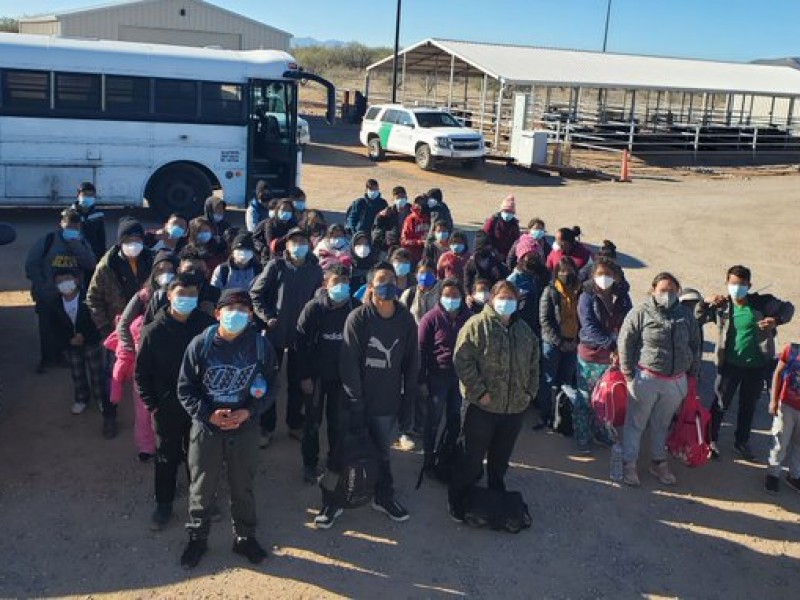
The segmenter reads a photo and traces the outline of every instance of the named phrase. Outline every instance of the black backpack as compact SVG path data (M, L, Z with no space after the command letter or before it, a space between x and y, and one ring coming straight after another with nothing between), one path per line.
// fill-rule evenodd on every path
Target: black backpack
M423 466L419 474L416 489L420 489L425 473L427 472L444 484L449 484L457 464L463 453L463 438L460 438L455 441L450 441L449 429L446 426L442 431L433 450L432 456L425 456Z
M467 524L474 527L485 528L512 533L518 533L522 530L530 527L532 523L528 507L519 491L492 490L472 485L467 494L465 508L464 519Z
M554 414L553 430L567 437L571 437L574 433L573 422L573 403L569 395L561 388L556 397L556 404Z

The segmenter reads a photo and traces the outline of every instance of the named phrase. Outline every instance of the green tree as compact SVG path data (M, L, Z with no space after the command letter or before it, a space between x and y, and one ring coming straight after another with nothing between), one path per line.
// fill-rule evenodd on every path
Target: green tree
M0 17L0 32L4 32L19 33L19 20L9 17Z

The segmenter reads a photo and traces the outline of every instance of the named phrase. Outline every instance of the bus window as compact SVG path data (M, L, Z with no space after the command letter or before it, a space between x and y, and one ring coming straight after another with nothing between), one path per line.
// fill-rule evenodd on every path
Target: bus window
M243 117L243 98L242 85L202 82L201 114L202 120L230 122L241 122Z
M147 115L150 111L150 79L141 77L112 76L108 75L105 82L106 104L105 109L107 113L118 115Z
M55 73L55 110L83 110L95 112L101 110L101 79L100 75L61 73Z
M155 113L159 115L165 115L194 118L197 116L197 85L195 81L157 79L155 83Z
M7 109L14 109L26 112L40 112L50 110L50 72L41 71L4 70L2 74L3 107Z

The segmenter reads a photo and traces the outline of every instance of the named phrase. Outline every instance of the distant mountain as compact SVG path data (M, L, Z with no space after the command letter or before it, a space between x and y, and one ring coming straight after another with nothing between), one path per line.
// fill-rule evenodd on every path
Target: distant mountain
M302 38L294 38L290 41L293 48L300 48L314 46L321 46L331 48L338 48L346 45L349 43L339 40L331 39L322 41L315 38L307 37Z
M800 57L784 57L786 58L770 59L759 59L751 62L758 64L767 65L782 66L788 66L796 69L800 69Z

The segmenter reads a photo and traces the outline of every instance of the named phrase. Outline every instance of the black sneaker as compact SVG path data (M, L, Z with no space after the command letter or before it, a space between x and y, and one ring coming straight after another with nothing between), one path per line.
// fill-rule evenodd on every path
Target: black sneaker
M204 539L190 538L190 539L183 552L180 560L182 568L189 570L195 568L199 563L201 558L207 551L207 541Z
M317 529L330 529L333 525L338 517L340 517L343 513L343 509L332 505L324 505L322 508L314 519L314 524Z
M786 483L789 487L795 491L800 493L800 477L795 477L787 476Z
M233 552L242 556L246 557L251 564L258 564L264 561L267 557L267 553L261 546L255 537L237 537L234 542L233 547Z
M773 475L767 475L765 478L764 485L765 491L771 494L777 494L779 491L779 478Z
M755 455L750 448L749 443L735 443L734 448L740 455L743 460L750 462L755 462Z
M103 437L108 440L113 439L117 436L117 423L115 418L104 418L102 433Z
M372 508L377 511L385 514L392 520L396 522L403 522L408 520L410 516L405 508L400 503L393 499L378 501L380 500L375 499L372 504Z
M159 503L152 515L151 520L151 531L159 531L163 530L170 520L172 515L173 509L172 503Z

